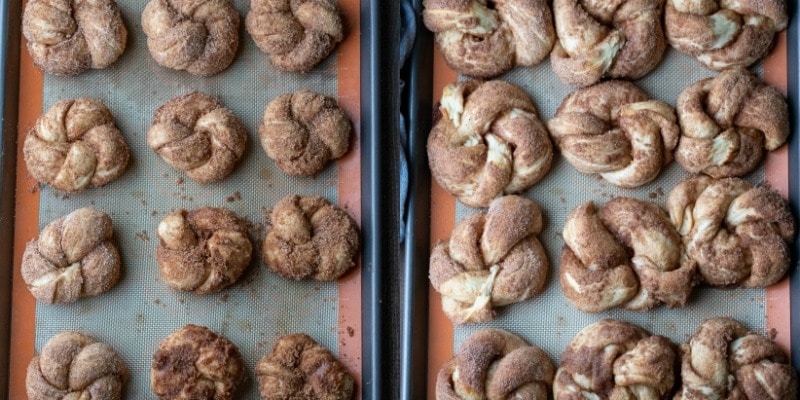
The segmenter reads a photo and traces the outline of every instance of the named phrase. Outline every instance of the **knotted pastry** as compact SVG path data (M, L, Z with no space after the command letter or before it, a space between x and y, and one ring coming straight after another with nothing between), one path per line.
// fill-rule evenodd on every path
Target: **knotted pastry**
M245 151L247 140L247 132L238 117L214 98L204 93L194 92L172 99L157 109L152 123L147 135L147 145L158 154L172 167L185 172L191 178L202 183L208 183L222 179L231 173L235 165Z
M359 234L357 225L344 210L332 204L325 198L317 196L309 196L289 195L280 200L271 212L271 221L263 246L263 259L269 269L284 277L298 280L308 278L323 281L331 281L337 279L354 266L359 247Z
M435 38L449 66L460 73L474 77L485 78L493 77L511 69L516 65L531 66L539 63L549 54L555 40L555 35L550 8L546 0L424 0L423 16L426 27L435 33Z
M587 312L598 312L616 307L622 307L633 310L648 310L663 303L670 307L685 306L696 280L696 264L685 256L680 236L665 213L657 205L637 199L617 197L598 210L592 202L587 202L573 210L568 217L563 230L564 247L562 251L559 273L560 283L565 296L578 309Z
M736 177L718 180L705 176L697 176L685 180L672 189L668 197L667 206L672 222L682 236L689 256L696 261L701 277L706 283L716 286L738 285L746 287L765 287L774 284L785 275L791 264L789 247L795 236L794 219L786 201L777 193L764 187L757 187Z
M29 0L23 14L22 29L27 41L27 47L35 65L49 73L63 75L75 75L90 69L104 69L118 59L125 49L127 38L127 31L122 21L117 3L113 0Z
M251 8L246 17L246 28L259 48L270 56L271 61L280 69L297 72L308 72L325 59L344 37L344 31L340 13L334 1L328 0L251 0Z
M46 183L58 190L69 192L79 192L87 188L103 186L121 175L125 170L129 157L129 148L123 136L114 124L114 118L110 111L98 100L90 98L81 98L58 101L45 113L41 115L26 136L23 151L27 169L33 178L40 182Z
M432 285L442 296L442 306L445 313L455 324L484 322L495 318L495 312L493 308L523 301L541 292L545 285L549 266L545 251L536 236L542 229L542 210L536 203L518 196L505 196L495 200L490 204L488 212L473 215L463 220L453 231L449 241L438 243L432 251L429 272Z
M445 87L440 103L439 111L441 115L429 135L427 146L430 168L435 179L444 189L455 196L463 203L472 207L486 207L495 198L504 194L516 193L527 189L543 178L550 168L553 156L551 143L546 128L538 118L536 108L523 90L509 83L501 81L466 81L451 84Z
M160 242L156 252L157 264L166 283L175 289L203 294L216 292L236 282L251 261L252 247L244 222L228 209L207 207L189 211L181 209L166 216L159 224L157 234Z
M293 334L280 337L270 352L260 359L256 366L256 370L261 400L308 399L341 400L351 400L354 387L354 380L348 371L327 348L323 347L306 334Z
M721 72L717 77L700 80L685 89L678 96L676 108L683 133L674 156L684 169L694 173L704 173L715 178L741 176L755 169L762 161L765 151L772 151L784 144L790 132L787 101L777 90L765 84L744 68L735 68Z
M773 39L776 33L786 28L788 23L787 4L786 0L746 0L732 1L710 0L695 0L690 2L675 0L667 0L665 16L665 28L669 43L678 50L696 58L706 67L718 71L737 66L747 67L767 54L772 45Z
M712 399L752 399L797 400L798 388L797 374L780 348L770 339L749 331L739 322L730 318L715 318L704 321L688 343L681 345L682 360L681 367L682 386L673 400Z
M206 76L214 75L226 69L232 62L238 48L240 18L238 12L234 9L229 0L151 0L144 9L141 19L142 27L147 38L147 44L151 55L157 63L165 67L177 70L185 70L193 75Z
M554 72L566 84L576 87L584 87L597 82L604 77L637 79L644 76L655 68L662 59L667 44L661 23L664 0L621 0L610 3L601 1L554 0L555 27L558 38L551 55L551 61Z
M189 324L171 334L160 345L153 357L153 362L150 373L150 384L153 391L160 400L232 400L238 387L246 378L244 361L238 348L226 338L204 327Z
M624 188L638 187L655 179L663 167L672 162L672 152L678 143L680 132L674 111L671 106L661 101L653 100L643 91L630 82L620 81L607 81L572 93L564 100L553 118L548 121L548 127L555 142L566 159L580 172L590 174L596 173L613 185Z
M26 381L27 396L30 400L77 399L97 399L118 400L122 399L122 390L129 377L129 371L121 357L109 346L83 333L68 331L57 334L45 344L39 356L33 358L28 367Z
M41 232L38 239L29 242L26 246L21 265L21 274L29 290L40 301L47 303L70 303L84 297L99 295L106 292L116 285L120 277L121 262L119 253L113 237L113 226L110 217L105 213L89 208L82 208L49 223Z

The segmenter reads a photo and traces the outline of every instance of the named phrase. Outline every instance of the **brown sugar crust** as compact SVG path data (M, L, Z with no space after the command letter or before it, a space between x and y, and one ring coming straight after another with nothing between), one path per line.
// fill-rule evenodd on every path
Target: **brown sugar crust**
M432 285L442 296L442 306L446 315L456 324L484 322L495 318L494 308L526 300L540 293L545 287L549 266L545 251L536 236L542 229L542 210L536 203L518 196L506 196L496 199L491 203L487 212L474 215L463 220L453 231L450 239L437 244L431 252L429 275Z
M295 176L309 176L320 172L329 161L341 158L349 150L352 125L349 118L332 98L306 90L302 90L297 92L280 96L272 101L266 106L262 122L259 127L259 137L266 153L285 173Z
M561 362L554 381L554 400L568 400L589 398L606 399L639 399L656 400L665 398L672 390L675 380L676 353L673 345L668 339L661 336L653 336L639 327L626 322L610 319L606 319L588 326L579 332L561 355Z
M546 127L538 118L536 108L523 90L505 81L464 81L445 86L439 109L441 116L428 136L427 149L432 175L444 189L455 196L463 203L472 207L486 207L497 196L525 191L543 178L550 168L553 156L552 145Z
M340 13L334 1L328 0L251 0L251 7L246 18L246 28L258 47L270 56L272 63L281 69L296 72L307 72L311 70L327 57L344 37L344 30Z
M627 188L638 187L655 179L663 167L672 162L672 153L680 137L680 131L674 111L671 106L661 101L653 100L643 91L630 82L620 81L607 81L573 92L564 100L554 116L547 124L556 145L570 164L583 173L598 174L604 179L618 187Z
M550 8L546 0L500 0L488 2L484 0L425 0L423 15L425 26L435 33L435 39L449 66L460 73L477 78L491 78L511 69L516 65L531 66L539 63L548 55L555 41L555 35Z
M555 367L546 353L538 347L530 345L520 337L500 329L483 329L474 333L462 342L455 357L444 364L437 376L436 389L436 400L494 399L513 399L546 400L553 382Z
M144 9L141 19L142 27L147 38L147 44L151 55L157 63L165 67L177 70L185 70L193 75L206 76L214 75L226 69L232 62L238 49L240 17L229 0L151 0Z
M775 34L788 26L787 0L740 0L736 1L702 0L691 1L667 0L665 15L666 36L670 44L678 50L697 58L705 67L719 71L738 66L746 67L765 56L771 48Z
M216 292L236 282L251 261L252 251L252 244L248 236L245 223L232 212L224 208L210 208L206 207L190 211L180 210L167 215L160 223L156 232L160 242L156 253L157 263L165 282L174 289L204 294Z
M770 339L747 330L743 324L730 318L715 318L704 321L688 343L681 345L682 360L681 367L682 386L673 400L686 400L711 398L728 399L754 399L793 400L798 398L798 383L797 376L788 359L777 345Z
M618 306L637 311L650 309L663 303L670 307L679 307L685 305L696 281L696 264L685 256L681 239L664 211L654 204L637 199L617 197L598 210L591 201L577 207L568 217L562 234L565 244L562 253L559 272L560 283L565 296L578 309L588 312L599 312Z
M357 225L345 211L319 196L309 196L289 195L280 200L271 212L271 220L263 246L263 258L267 268L284 277L298 280L308 278L323 281L336 280L355 265L359 247L359 233Z
M202 183L209 183L223 179L230 174L246 149L247 133L241 121L231 110L225 107L216 99L204 93L194 92L171 99L157 109L147 136L147 144L172 167L185 172L191 178Z
M685 180L677 185L668 195L667 208L672 222L682 236L689 256L697 262L699 273L705 282L714 286L766 287L778 282L786 273L791 265L790 246L795 236L795 223L787 202L776 192L764 187L757 187L739 178L715 179L705 176L696 176Z
M29 290L40 301L47 303L70 303L84 297L99 295L106 292L116 285L120 277L121 262L119 253L113 237L113 226L110 217L105 213L89 208L81 208L63 217L50 222L40 233L39 237L26 245L21 266L21 274Z
M621 0L610 2L602 1L554 0L555 27L558 38L551 55L551 64L556 75L566 84L576 87L582 87L594 84L604 77L637 79L644 76L655 68L661 61L667 44L662 27L661 17L663 10L664 0Z
M90 69L102 69L107 67L119 58L125 49L127 38L127 31L121 18L119 9L115 0L32 0L27 3L23 14L22 31L27 40L27 46L34 63L45 72L61 75L75 75Z
M123 136L114 124L114 118L110 111L98 100L90 98L79 98L59 101L39 117L25 138L23 152L28 172L39 182L46 183L59 190L67 192L79 192L87 188L102 186L119 177L125 170L130 156L129 148Z
M129 378L129 371L122 358L109 346L79 332L67 331L58 334L50 339L44 346L40 354L32 359L27 369L26 386L28 398L32 400L77 399L97 399L118 400L122 399L123 387Z
M741 176L755 169L761 162L766 151L772 151L783 145L786 141L790 132L788 104L782 94L743 68L735 68L724 71L713 78L704 79L689 86L679 94L676 107L683 133L674 156L684 169L694 173L704 173L715 178Z
M262 400L284 400L307 399L338 400L351 400L354 387L354 381L347 368L342 365L330 351L316 342L309 335L297 333L280 337L270 352L260 359L256 367L256 374Z

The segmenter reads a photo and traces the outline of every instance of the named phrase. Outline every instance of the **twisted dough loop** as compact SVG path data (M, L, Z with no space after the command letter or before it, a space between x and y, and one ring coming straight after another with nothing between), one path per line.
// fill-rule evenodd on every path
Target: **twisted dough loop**
M493 319L496 313L493 308L523 301L541 292L545 285L549 266L545 251L536 236L542 229L542 210L536 203L518 196L506 196L494 200L490 205L488 212L474 215L465 219L454 229L449 242L440 242L433 249L430 261L430 279L433 286L442 296L442 305L445 313L456 324L483 322Z
M231 173L236 163L242 156L245 150L247 141L247 132L238 117L212 97L203 93L193 92L172 99L157 109L151 126L147 135L147 145L158 154L172 167L185 172L191 178L202 183L208 183L222 179Z
M451 84L445 87L440 104L441 117L429 134L427 146L430 168L435 179L444 189L455 196L463 203L472 207L486 207L495 198L504 194L520 192L527 189L543 178L550 168L553 156L551 143L546 128L538 118L536 109L526 93L512 84L501 81L465 81Z
M87 188L102 186L119 177L125 170L129 157L129 148L123 136L114 124L114 118L110 111L98 100L90 98L79 98L59 101L38 118L34 126L26 136L24 144L24 157L28 171L37 181L46 183L61 191L72 192L79 192Z
M282 69L295 72L308 72L325 59L344 37L344 30L340 13L334 1L328 0L251 0L251 8L246 19L246 28L260 49L268 54L273 64Z
M129 378L129 371L121 357L109 346L83 333L68 331L57 334L44 345L40 354L32 359L27 369L26 386L28 398L32 400L75 399L99 399L118 400L122 399L122 388Z
M177 70L185 70L193 75L206 76L214 75L226 69L234 59L239 43L239 30L240 18L238 12L234 9L229 0L151 0L144 9L141 20L142 27L148 39L147 44L151 55L157 63L165 67Z
M790 400L797 399L798 385L797 376L788 359L772 340L749 331L738 321L728 318L715 318L704 321L689 342L681 345L682 361L681 372L682 386L673 399L678 400L686 400L702 398L741 399L761 399Z
M755 187L746 181L736 178L716 180L706 176L697 176L685 180L673 188L668 197L667 206L672 222L683 237L689 257L696 260L700 274L706 283L716 286L739 285L746 287L766 287L779 281L787 272L791 264L789 245L793 241L795 233L794 219L786 202L778 193L763 187Z
M598 210L592 202L585 203L571 212L564 226L563 237L566 244L562 252L559 274L561 287L568 300L578 309L588 312L598 312L616 307L622 307L634 310L647 310L663 303L670 307L684 306L696 281L696 264L684 256L680 237L666 215L658 206L641 200L621 197L614 199Z
M354 387L354 381L347 369L343 366L329 350L317 343L310 336L303 334L293 334L280 337L270 352L259 360L255 370L262 400L307 399L342 400L350 400Z
M561 364L557 372L553 386L555 400L566 400L590 398L607 399L630 399L659 400L672 390L675 381L674 368L676 357L673 344L666 338L659 336L653 336L639 327L623 321L607 319L588 326L579 332L561 355Z
M654 69L662 60L666 44L661 22L664 0L620 0L612 2L568 0L554 0L555 26L558 38L551 55L551 64L556 75L566 84L576 87L584 87L597 82L604 77L639 79Z
M716 178L741 176L755 169L761 163L765 150L773 151L785 143L790 132L787 100L776 90L742 67L724 71L715 77L699 81L684 89L678 97L676 106L683 133L675 154L676 160L687 170L694 173L704 173Z
M554 116L547 124L555 142L568 162L582 173L596 173L616 186L626 188L638 187L655 179L663 167L672 162L672 152L678 143L680 132L674 110L666 103L650 99L646 93L631 83L622 81L607 81L572 93L564 100Z
M435 38L448 64L460 73L474 77L487 78L499 75L517 65L530 66L537 64L549 54L555 40L555 36L550 9L545 0L502 0L492 1L487 5L487 0L425 0L423 15L425 26L435 33Z
M501 399L517 399L546 400L554 376L555 368L546 353L538 347L530 345L523 339L506 331L498 329L483 329L474 333L462 342L455 357L447 362L438 373L436 385L436 400Z
M667 0L665 16L665 25L667 38L670 44L678 50L697 58L705 67L719 71L738 66L745 67L750 65L767 54L772 46L773 39L776 33L786 28L788 23L787 4L786 0L740 0L736 1L718 0L699 0L691 1Z
M27 243L21 266L21 274L28 288L37 299L46 303L71 303L83 297L99 295L111 289L119 281L121 264L119 253L113 238L113 226L110 217L105 213L89 208L81 208L48 224L41 232L39 238Z

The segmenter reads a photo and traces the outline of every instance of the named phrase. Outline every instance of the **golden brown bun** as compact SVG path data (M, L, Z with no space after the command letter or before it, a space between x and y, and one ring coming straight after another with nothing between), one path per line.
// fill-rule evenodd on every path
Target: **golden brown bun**
M667 206L672 222L682 236L689 256L697 262L699 272L705 282L715 286L765 287L774 284L784 276L791 265L790 247L795 235L794 219L787 203L778 193L764 187L757 187L736 177L718 180L705 176L696 176L679 183L669 194Z
M551 55L551 64L556 75L566 84L576 87L583 87L593 84L606 77L638 79L652 71L661 61L667 44L661 22L664 0L622 0L611 2L602 1L554 0L553 7L555 18L555 26L558 38Z
M762 161L765 151L775 150L786 142L790 132L788 106L785 98L775 89L763 82L744 68L734 68L722 72L714 78L708 78L697 82L684 89L678 97L676 108L683 133L674 156L684 169L694 173L704 173L716 178L742 176L755 169Z
M322 281L336 280L355 265L359 247L359 233L357 225L346 212L326 199L318 196L309 196L289 195L280 200L271 212L270 223L263 245L263 258L267 268L284 277L298 280L309 278Z
M27 46L34 63L45 72L62 75L75 75L90 69L104 69L118 59L125 49L127 38L127 31L122 21L117 3L113 0L30 0L25 7L22 24L22 31L27 40Z
M588 326L579 332L561 355L561 364L557 372L554 385L554 400L597 399L628 399L657 400L665 398L672 390L675 380L674 372L676 357L674 346L668 339L660 336L653 336L639 327L626 322L610 319L606 319Z
M542 229L542 210L536 203L518 196L505 196L495 200L490 204L488 212L474 215L463 220L454 230L449 241L437 243L431 254L429 275L432 285L442 296L442 306L446 315L456 324L483 322L493 319L496 315L493 308L523 301L536 295L544 289L549 267L545 251L536 236Z
M41 232L38 238L28 243L24 252L21 267L21 274L32 294L40 301L47 303L71 303L83 297L99 295L110 290L119 281L121 264L119 253L113 237L113 226L110 217L105 213L89 208L81 208L48 224Z
M40 354L32 359L27 369L26 386L29 400L78 399L94 399L121 400L123 387L129 378L129 371L121 357L108 345L98 342L94 338L79 332L68 331L57 334L44 345Z
M114 118L110 111L98 100L90 98L79 98L59 101L38 118L35 124L26 136L23 149L26 166L30 174L39 182L46 183L59 190L69 192L79 192L87 188L103 186L121 175L125 170L130 155L128 146L123 136L114 124Z
M655 179L663 167L672 162L672 152L679 140L680 132L674 110L666 103L651 99L646 93L630 82L620 81L607 81L573 92L564 100L554 116L547 124L556 145L569 163L582 173L596 173L615 186L626 188L638 187Z
M142 27L147 38L147 44L151 55L157 63L167 68L178 70L185 70L193 75L206 76L214 75L224 70L232 63L238 47L240 18L238 12L234 9L229 0L151 0L144 9L141 19Z
M551 143L545 126L538 118L536 108L523 90L505 81L465 81L451 84L445 87L439 107L441 116L429 134L427 148L432 175L444 189L455 196L463 203L472 207L486 207L495 197L525 191L543 178L550 168L553 156Z
M204 93L193 92L172 99L157 109L147 136L147 144L169 164L174 168L185 172L191 178L202 183L218 181L230 174L245 151L248 135L243 125L237 116L216 99Z
M256 374L262 400L297 400L308 399L331 400L351 400L354 387L354 381L348 370L344 367L328 349L315 342L310 336L303 334L293 334L280 337L270 352L260 359L256 367Z
M150 384L153 391L160 400L231 400L235 398L236 391L246 378L244 361L237 347L226 338L204 327L189 324L171 334L160 345L153 357L153 362L150 373Z
M311 70L329 55L335 47L344 37L344 31L340 13L334 1L330 0L251 0L251 8L246 17L246 28L259 48L270 56L272 63L281 69L296 72L307 72Z
M509 70L516 65L531 66L539 63L549 54L555 40L555 35L550 8L546 0L502 0L494 1L489 4L484 0L424 0L423 16L426 27L435 33L435 39L449 66L462 74L478 78L490 78Z
M436 385L436 400L503 399L547 400L554 376L555 368L547 354L538 347L530 345L523 339L506 331L498 329L483 329L474 333L462 342L455 357L447 362L438 373Z
M657 205L637 199L617 197L598 210L592 202L588 202L574 209L568 217L562 234L565 244L562 253L559 272L560 284L567 299L578 309L588 312L599 312L618 306L634 310L648 310L663 303L670 307L679 307L685 305L696 281L696 264L685 256L681 239L665 213Z

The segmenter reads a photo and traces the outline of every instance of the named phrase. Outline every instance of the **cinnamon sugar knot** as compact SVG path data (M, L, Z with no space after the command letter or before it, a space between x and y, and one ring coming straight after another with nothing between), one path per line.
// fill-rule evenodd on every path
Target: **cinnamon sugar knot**
M423 15L425 26L435 33L435 38L448 64L460 73L470 76L482 78L493 77L511 69L516 65L531 66L539 63L549 54L555 40L555 35L550 8L546 0L425 0Z
M610 2L602 1L554 0L555 26L558 38L551 55L551 61L554 72L566 84L576 87L582 87L590 85L605 77L637 79L643 77L655 68L662 60L666 44L661 20L664 0L623 0Z
M743 324L730 318L715 318L704 321L688 343L681 345L682 361L681 372L682 386L673 400L683 400L713 398L726 399L761 399L792 400L798 398L798 383L797 376L788 359L781 350L772 340L747 330Z
M700 80L684 89L678 97L676 106L683 134L678 145L675 155L676 160L687 170L694 173L704 173L715 178L742 176L755 169L763 159L765 151L772 151L783 145L786 141L790 132L788 106L785 98L777 90L763 82L744 68L735 68L721 72L717 77Z
M26 136L23 150L26 167L33 178L40 182L46 183L59 190L69 192L79 192L87 188L102 186L119 177L125 171L129 158L129 148L123 136L114 124L114 118L110 111L98 100L90 98L81 98L58 101L39 118Z
M666 103L651 99L646 93L631 83L622 81L609 81L585 88L571 94L564 100L554 116L547 124L555 143L569 163L582 173L597 173L604 179L618 187L627 188L638 187L655 179L663 167L672 162L672 152L678 143L680 132L674 110Z
M617 197L598 210L592 202L585 203L572 211L568 217L563 230L564 247L562 251L559 273L560 283L565 296L577 309L588 312L599 312L618 306L633 310L648 310L663 303L670 307L685 306L696 280L696 264L684 254L681 239L665 213L657 205L632 198Z
M455 196L463 203L472 207L486 207L496 197L526 190L543 178L550 168L553 156L552 147L547 130L537 116L537 110L525 92L510 83L499 81L464 81L445 86L439 109L441 116L428 137L427 148L432 175L444 189Z
M21 274L28 288L37 299L46 303L70 303L84 297L99 295L106 292L116 285L120 277L121 260L114 238L111 218L105 213L89 208L82 208L49 223L41 232L38 238L30 242L26 246L21 265Z
M123 398L123 387L129 378L129 371L122 358L109 346L79 332L68 331L57 334L44 345L40 354L32 359L27 369L26 386L28 398L32 400L75 399L98 399L119 400Z
M251 8L246 19L246 27L258 47L270 56L271 62L281 69L296 72L308 72L326 58L344 37L344 31L340 13L334 1L330 0L251 0Z
M643 399L652 400L663 399L671 392L675 382L674 371L676 356L673 343L661 336L653 336L639 327L626 322L610 319L606 319L588 326L579 332L561 355L561 364L557 372L554 385L554 400L593 399Z
M158 108L155 113L153 121L147 135L147 144L172 167L185 172L191 178L202 183L218 181L229 175L245 151L248 135L239 118L229 109L220 104L215 98L200 92L193 92L172 99Z
M523 339L506 331L498 329L483 329L472 334L462 342L455 357L444 364L437 376L436 389L436 400L501 399L514 399L547 400L555 372L555 368L547 354L538 347L530 345Z
M303 334L293 334L280 337L269 353L260 359L255 369L258 381L261 400L307 399L350 400L354 389L354 380L348 371L328 349L315 342L310 336Z
M477 214L464 219L454 230L449 241L438 243L432 251L429 272L432 285L442 296L442 306L445 313L456 324L484 322L495 318L495 312L493 308L523 301L541 292L545 285L549 266L545 251L536 236L542 229L542 210L536 203L518 196L505 196L495 200L490 204L488 212Z
M669 194L667 206L672 222L683 237L689 257L696 260L700 274L706 283L716 286L766 287L779 281L786 273L791 265L790 246L795 236L794 219L787 203L778 193L764 187L757 187L736 177L718 180L705 176L697 176L685 180L676 186Z

